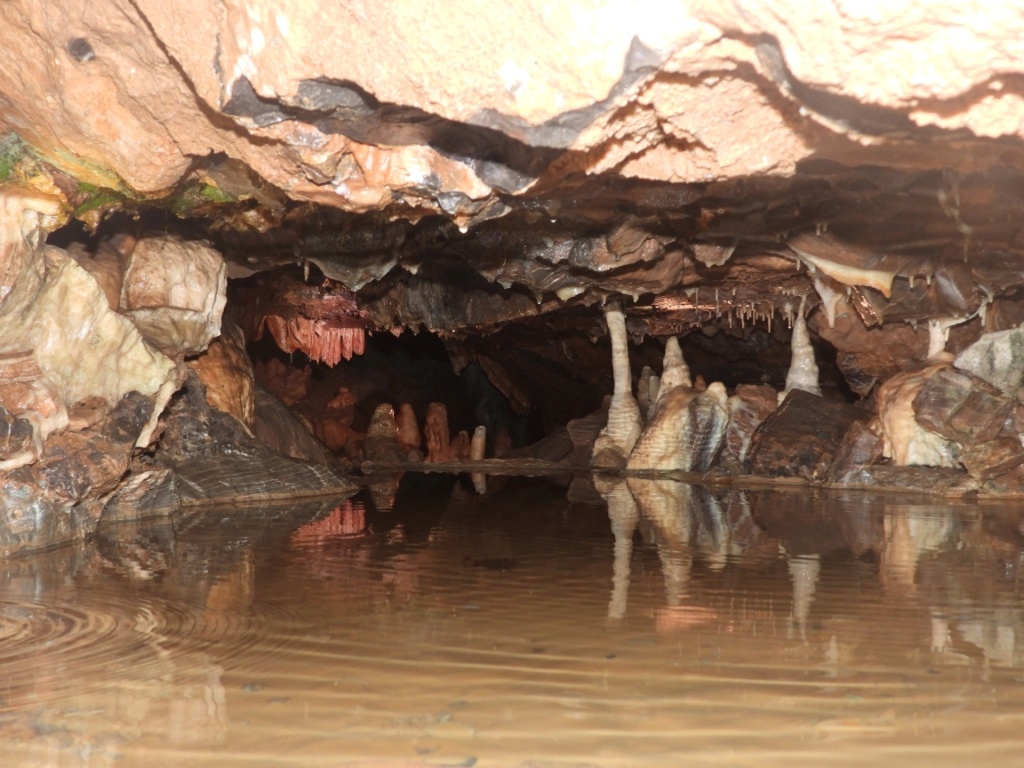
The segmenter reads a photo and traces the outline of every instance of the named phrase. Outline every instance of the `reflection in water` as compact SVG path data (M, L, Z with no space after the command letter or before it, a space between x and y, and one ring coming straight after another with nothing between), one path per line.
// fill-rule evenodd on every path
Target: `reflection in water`
M93 545L0 565L0 731L5 765L78 767L175 765L470 766L778 765L782 754L787 765L1016 765L1015 739L1024 716L1024 659L1015 642L1024 624L1020 580L1024 539L1017 510L966 503L919 503L907 496L697 487L663 480L595 479L607 508L568 504L550 484L505 478L485 497L464 480L408 475L380 498L204 512L189 519L104 525Z

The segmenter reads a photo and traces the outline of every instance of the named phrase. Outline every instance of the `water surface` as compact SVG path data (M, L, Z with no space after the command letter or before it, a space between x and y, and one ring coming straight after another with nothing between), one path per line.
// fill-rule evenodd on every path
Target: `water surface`
M1019 765L1024 747L1024 652L1015 644L1022 625L1022 519L1016 503L985 505L901 496L785 490L717 490L659 481L602 482L589 503L569 503L565 489L543 480L503 479L479 497L469 481L407 475L391 510L380 494L273 509L221 509L180 520L109 526L90 545L0 564L0 737L4 766L520 766Z

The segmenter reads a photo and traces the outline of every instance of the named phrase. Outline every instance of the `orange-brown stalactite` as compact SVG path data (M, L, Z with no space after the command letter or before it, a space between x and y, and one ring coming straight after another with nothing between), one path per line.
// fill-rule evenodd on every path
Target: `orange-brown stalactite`
M276 315L265 315L255 338L262 338L264 329L268 330L280 349L288 353L299 351L305 353L312 362L321 362L334 367L341 359L349 360L355 355L362 354L365 350L365 330L361 327L342 327L337 320L313 320L300 316L286 318Z
M368 322L359 308L354 294L342 285L325 279L321 284L311 285L285 274L269 273L260 275L232 288L232 296L235 301L235 317L250 340L259 340L267 330L281 350L287 353L302 351L312 362L322 362L331 366L365 352L365 332Z

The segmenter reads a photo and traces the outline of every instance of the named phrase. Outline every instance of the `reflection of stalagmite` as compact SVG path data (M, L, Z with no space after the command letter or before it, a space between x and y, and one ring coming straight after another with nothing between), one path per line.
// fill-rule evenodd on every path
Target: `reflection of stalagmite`
M788 562L788 568L793 588L793 607L792 620L799 632L801 639L806 641L806 629L809 617L810 609L813 603L820 570L820 555L800 555L791 557Z
M614 538L613 585L608 608L608 618L619 619L624 617L626 612L630 579L630 564L633 546L633 536L636 530L639 517L636 503L626 483L621 480L611 482L598 482L598 490L608 503L608 513Z
M591 464L595 467L620 469L626 465L626 459L640 435L641 425L639 408L631 390L631 378L628 354L628 340L624 315L621 303L613 302L606 307L605 311L612 351L612 364L614 380L614 390L609 409L607 423L595 442Z
M944 362L934 364L899 373L882 384L877 391L877 428L883 439L883 454L899 466L922 466L957 467L957 448L954 443L917 423L914 400L931 377L949 364Z
M888 505L885 511L883 527L885 539L880 548L879 573L882 585L888 590L907 593L915 593L917 567L921 554L926 551L939 549L954 533L953 515L936 515L930 507L919 508L914 505Z
M787 375L785 393L795 389L800 389L820 396L819 374L804 315L805 299L802 298L792 329L791 342L791 364Z
M661 561L665 585L667 606L678 607L686 595L693 563L693 551L690 544L693 533L693 486L671 480L661 480L630 478L628 484L636 502L641 517L649 522L655 532L658 554Z

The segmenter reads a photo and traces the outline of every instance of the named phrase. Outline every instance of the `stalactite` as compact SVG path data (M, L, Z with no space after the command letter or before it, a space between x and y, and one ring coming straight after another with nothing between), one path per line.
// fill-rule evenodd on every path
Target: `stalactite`
M819 373L804 316L805 300L802 298L797 312L791 335L791 364L787 375L785 391L787 393L793 389L800 389L820 396Z
M288 353L300 351L307 355L311 361L324 363L330 366L334 366L343 359L349 360L355 355L361 355L365 350L365 330L361 327L343 327L333 320L315 320L300 316L286 318L276 315L267 315L262 318L256 338L261 338L264 328L268 330L281 350Z

